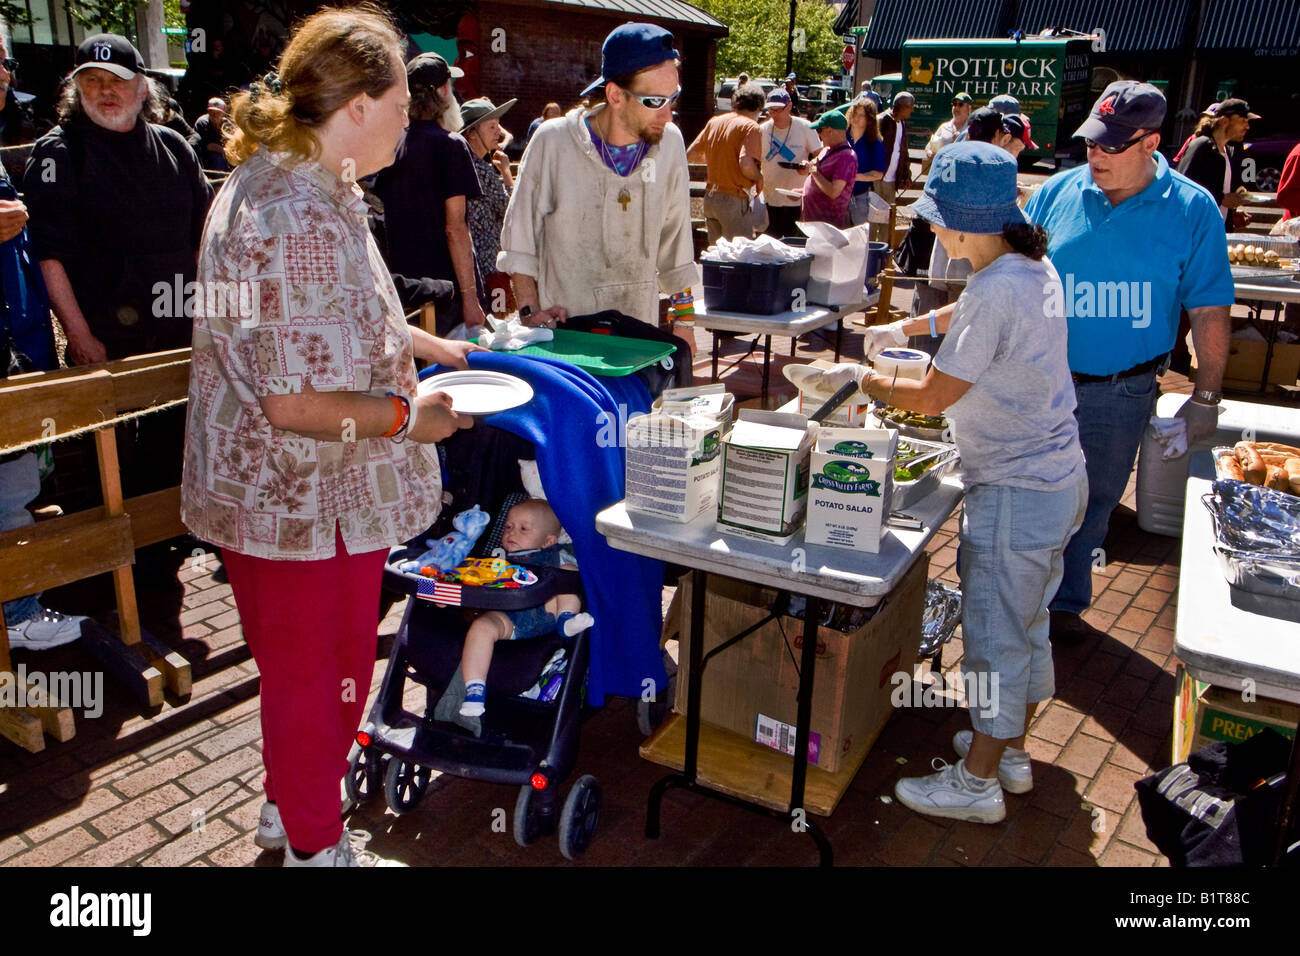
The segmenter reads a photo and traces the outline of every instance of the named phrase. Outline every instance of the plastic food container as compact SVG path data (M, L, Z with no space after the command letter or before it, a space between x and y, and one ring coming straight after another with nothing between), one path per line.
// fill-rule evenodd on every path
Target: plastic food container
M705 258L700 259L703 276L703 298L707 310L767 315L789 311L796 303L794 294L796 289L806 290L814 257L808 253L801 258L785 263L762 263L722 262Z
M931 361L931 357L928 353L914 349L899 347L882 350L873 361L873 366L877 374L892 379L895 374L902 379L922 380Z

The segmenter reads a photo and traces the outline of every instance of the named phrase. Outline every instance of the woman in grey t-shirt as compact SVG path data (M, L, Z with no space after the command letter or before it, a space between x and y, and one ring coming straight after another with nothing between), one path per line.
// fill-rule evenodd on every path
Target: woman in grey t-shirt
M930 222L949 256L971 260L973 274L954 311L946 337L924 381L892 381L861 365L845 364L825 373L828 387L856 380L867 394L906 409L949 416L968 487L960 532L959 570L963 587L963 665L974 731L959 731L952 744L961 758L953 767L936 758L937 774L898 781L895 792L901 803L928 815L990 823L1005 819L1004 789L1020 794L1033 788L1024 735L1038 705L1055 693L1047 606L1062 577L1064 547L1081 523L1087 499L1087 480L1074 415L1075 397L1067 361L1066 319L1048 304L1060 280L1045 254L1047 236L1017 207L1016 162L1006 152L983 142L963 142L938 154L915 212Z

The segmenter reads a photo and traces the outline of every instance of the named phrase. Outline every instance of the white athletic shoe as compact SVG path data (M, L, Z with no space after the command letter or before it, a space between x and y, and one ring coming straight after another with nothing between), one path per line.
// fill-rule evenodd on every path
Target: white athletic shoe
M895 796L904 805L917 812L927 815L989 824L1001 822L1006 816L1004 797L1001 786L995 781L984 791L975 791L970 784L970 778L964 768L964 760L950 766L940 758L934 758L931 765L939 772L925 777L901 779L895 785Z
M266 801L262 806L259 816L257 831L254 837L255 846L267 850L276 850L285 848L287 843L287 836L283 826L277 805Z
M39 650L51 649L78 640L81 636L81 626L87 616L67 615L44 607L41 613L18 624L7 628L10 647L14 649Z
M1014 749L1008 746L1003 752L998 767L998 780L1005 792L1021 794L1031 791L1033 786L1031 759L1027 751ZM966 758L971 746L974 733L970 730L964 730L956 733L953 739L953 747L959 757Z
M364 848L371 835L365 831L350 831L345 829L338 843L334 846L318 852L304 859L297 856L292 847L286 845L283 867L407 867L404 863L383 858ZM359 850L353 846L354 841L361 846Z

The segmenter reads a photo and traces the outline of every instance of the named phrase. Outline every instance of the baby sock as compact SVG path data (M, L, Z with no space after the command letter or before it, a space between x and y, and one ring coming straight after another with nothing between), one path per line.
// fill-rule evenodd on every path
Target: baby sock
M466 683L466 691L465 698L459 710L460 716L479 717L485 713L485 682L479 681Z
M562 636L572 637L594 625L594 618L587 612L566 612L558 614L556 620L556 629Z

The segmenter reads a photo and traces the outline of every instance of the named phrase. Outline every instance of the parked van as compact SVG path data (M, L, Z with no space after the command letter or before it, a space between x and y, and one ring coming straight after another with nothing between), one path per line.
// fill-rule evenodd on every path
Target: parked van
M715 114L727 112L732 109L731 100L739 79L733 77L728 77L723 79L716 92L715 99ZM762 88L765 95L778 85L777 81L765 78L751 78L750 82L757 82Z
M1059 167L1073 165L1082 160L1082 144L1071 138L1090 110L1094 95L1090 88L1092 37L1052 38L1028 37L1019 42L1009 39L925 39L905 41L902 53L902 88L915 95L916 105L908 123L909 147L922 149L939 125L951 118L952 96L963 91L971 95L977 109L998 94L1010 94L1019 100L1022 112L1029 118L1039 150L1024 150L1023 159L1047 158Z

